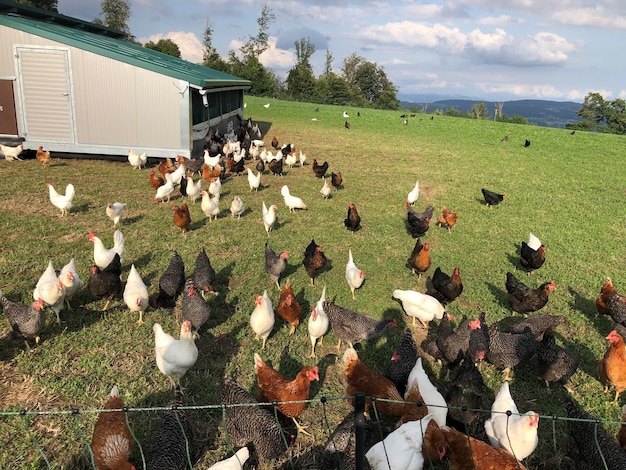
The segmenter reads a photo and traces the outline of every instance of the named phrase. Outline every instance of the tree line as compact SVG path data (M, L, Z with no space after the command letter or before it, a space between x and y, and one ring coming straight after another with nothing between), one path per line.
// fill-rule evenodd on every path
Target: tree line
M576 114L582 119L575 123L567 124L566 128L574 130L581 130L626 135L626 104L625 100L620 98L610 101L605 100L602 95L596 92L591 92L586 95L581 108Z
M327 49L324 71L316 78L310 60L316 49L308 37L295 42L296 63L289 71L285 80L281 79L271 70L261 64L260 57L269 47L269 27L276 18L270 7L264 3L257 21L258 27L256 35L249 35L238 50L230 50L226 58L222 58L213 45L213 29L208 21L203 34L203 59L201 65L251 81L250 95L336 105L395 110L402 108L397 97L398 89L386 75L384 68L354 53L344 60L339 72L333 71L332 65L334 60L331 51ZM100 24L126 33L126 40L163 53L180 58L182 54L177 44L170 39L164 38L142 44L136 41L128 26L131 10L128 0L101 0L101 13L92 23ZM15 0L19 3L57 12L57 0Z

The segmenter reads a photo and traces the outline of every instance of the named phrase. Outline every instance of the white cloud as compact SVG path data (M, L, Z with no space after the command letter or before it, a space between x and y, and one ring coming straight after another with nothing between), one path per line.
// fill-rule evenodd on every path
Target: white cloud
M524 23L524 20L519 18L515 18L511 16L507 15L501 15L497 16L489 16L477 19L477 24L487 25L491 25L498 26L516 24L520 24Z
M296 60L294 52L287 50L276 48L277 38L270 35L268 41L269 48L259 56L259 62L266 67L281 69L289 69L294 65Z
M549 16L553 21L570 25L605 28L626 29L626 16L615 11L616 12L609 11L603 7L597 7L593 8L563 9Z
M367 42L373 41L382 44L386 44L401 45L405 47L420 47L428 49L438 49L450 52L460 52L464 49L467 42L467 37L457 28L450 28L444 25L438 23L431 26L419 22L402 21L404 22L389 23L382 25L375 25L367 27L358 33L361 38Z
M174 32L169 32L164 35L160 33L152 35L146 38L139 38L138 40L143 43L149 42L151 41L155 43L162 39L170 39L179 47L181 54L181 58L189 62L198 63L202 61L203 57L203 47L201 42L197 36L193 33L187 32L178 31Z

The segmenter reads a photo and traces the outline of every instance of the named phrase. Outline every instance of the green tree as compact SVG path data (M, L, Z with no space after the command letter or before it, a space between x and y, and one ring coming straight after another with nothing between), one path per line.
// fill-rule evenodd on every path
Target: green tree
M607 103L599 93L591 92L585 98L581 108L577 111L577 115L581 117L581 121L570 128L595 131L603 131L605 128L605 120L607 105Z
M616 99L607 103L605 114L605 119L607 130L607 132L622 135L626 135L626 102L622 99Z
M488 116L488 111L485 103L483 102L479 102L481 103L476 103L471 107L469 112L472 116L473 118L478 119L486 119Z
M58 6L58 0L14 0L16 3L34 7L58 13L57 4Z
M100 17L95 19L93 22L97 24L102 24L110 28L125 32L128 40L134 39L130 33L130 29L127 24L130 17L130 5L128 1L124 0L102 0L101 7Z
M230 68L226 61L221 57L216 49L213 45L212 36L213 38L213 31L208 19L203 34L203 60L202 65L213 69L228 72Z
M158 51L171 56L180 58L181 56L180 50L178 46L175 42L168 38L160 38L155 44L152 40L146 43L143 46L149 49Z
M400 109L400 103L396 96L398 90L387 77L383 67L380 67L353 53L353 54L344 60L344 64L342 68L342 73L349 86L352 93L353 104L357 106L362 106L393 110Z
M245 61L251 58L258 58L263 52L269 48L269 37L268 30L271 24L276 18L270 7L265 3L262 8L261 15L257 20L258 28L257 36L249 36L247 41L242 45L240 49Z
M291 98L295 100L310 101L314 98L316 82L312 67L310 63L310 58L315 51L315 45L311 43L309 38L303 38L295 42L296 60L296 64L289 72L286 81L287 88Z

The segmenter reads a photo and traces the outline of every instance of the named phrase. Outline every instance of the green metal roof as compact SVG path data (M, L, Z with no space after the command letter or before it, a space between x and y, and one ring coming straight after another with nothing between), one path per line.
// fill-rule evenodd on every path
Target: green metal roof
M70 17L49 12L44 15L39 15L39 19L33 19L18 15L26 14L33 16L29 11L21 8L17 11L5 8L0 8L0 25L2 25L97 54L135 66L168 76L186 81L194 85L205 88L223 87L227 86L250 87L250 81L212 69L205 67L134 44L111 37L104 34L114 35L115 31L108 28L94 28L94 32L87 31L89 23L77 19L73 24ZM0 7L5 7L8 3L0 0ZM46 10L30 9L40 13ZM66 26L62 23L73 25L73 27Z

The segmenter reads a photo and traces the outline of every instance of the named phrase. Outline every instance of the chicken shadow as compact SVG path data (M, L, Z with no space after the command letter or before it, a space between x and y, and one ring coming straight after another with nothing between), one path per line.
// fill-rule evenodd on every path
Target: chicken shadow
M145 217L142 215L136 215L132 217L124 217L120 222L120 226L124 226L134 224L142 220Z
M595 299L590 299L585 296L581 294L570 286L568 289L569 294L571 295L573 300L570 304L571 308L579 312L590 320L595 321L598 315L596 306Z
M487 287L502 306L513 313L511 309L507 299L508 295L507 291L502 289L491 283L487 283Z

